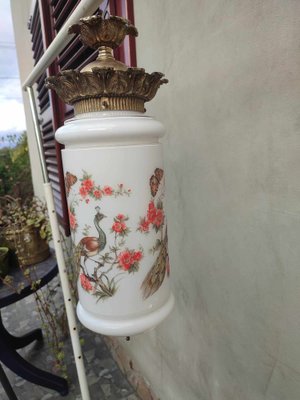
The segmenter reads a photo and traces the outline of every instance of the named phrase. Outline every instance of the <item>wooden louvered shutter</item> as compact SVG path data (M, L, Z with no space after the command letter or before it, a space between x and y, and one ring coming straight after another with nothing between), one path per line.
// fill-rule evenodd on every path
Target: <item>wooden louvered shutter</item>
M73 107L63 104L54 91L49 91L45 86L46 71L37 81L37 90L43 140L43 144L48 173L53 189L56 209L60 224L64 227L66 235L69 235L69 230L68 213L66 202L64 181L61 157L61 151L62 147L55 139L54 135L56 130L63 124L66 119L73 117ZM32 45L34 59L36 63L53 40L63 25L81 0L41 0L36 2L33 15L30 24L30 29L32 36ZM83 46L78 37L75 37L58 56L56 60L48 67L47 75L56 75L60 70L71 69L81 69L83 66L92 61L97 57L97 52ZM110 0L109 7L111 15L118 15L127 18L134 24L133 7L133 0ZM126 39L123 47L115 51L115 57L130 66L136 66L135 42L134 38Z

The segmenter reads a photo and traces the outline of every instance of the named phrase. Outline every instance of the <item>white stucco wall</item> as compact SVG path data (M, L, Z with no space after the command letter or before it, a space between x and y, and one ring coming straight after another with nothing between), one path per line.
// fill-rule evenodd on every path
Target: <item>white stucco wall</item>
M33 62L31 36L27 26L29 20L32 0L10 0L14 30L17 54L21 82L24 82L33 68ZM39 159L37 147L34 134L32 118L30 111L29 101L27 93L23 92L23 100L25 112L29 152L31 166L32 178L35 195L41 198L44 198L44 192L42 184L43 182Z
M300 156L299 113L300 91L300 2L292 0L194 0L186 2L140 0L135 2L135 21L140 33L137 43L138 64L150 71L163 71L171 83L161 89L147 109L166 125L167 133L164 143L173 288L177 303L173 314L155 331L132 338L126 347L162 400L300 400Z

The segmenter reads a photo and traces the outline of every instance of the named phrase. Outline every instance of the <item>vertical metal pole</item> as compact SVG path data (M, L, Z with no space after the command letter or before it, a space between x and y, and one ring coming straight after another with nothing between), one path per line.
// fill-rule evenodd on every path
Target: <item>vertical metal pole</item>
M36 139L38 146L39 156L43 175L45 196L48 210L54 245L58 266L64 300L72 345L76 366L79 382L82 398L82 400L90 400L90 397L81 348L76 322L75 311L72 302L71 294L61 241L59 227L56 213L54 205L54 201L52 187L49 182L45 160L43 151L41 134L40 129L36 104L33 89L31 86L26 87L29 97L31 111L33 120Z

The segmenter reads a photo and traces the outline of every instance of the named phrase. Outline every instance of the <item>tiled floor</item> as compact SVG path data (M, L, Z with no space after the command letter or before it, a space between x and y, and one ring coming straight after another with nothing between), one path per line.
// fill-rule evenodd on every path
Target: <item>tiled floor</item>
M80 335L84 340L83 351L85 358L85 364L90 390L91 400L139 400L133 389L122 374L114 360L112 358L101 336L93 333L83 327ZM68 340L65 347L66 360L70 382L70 391L67 396L61 397L58 393L42 387L34 385L17 376L5 368L8 377L14 389L19 400L49 400L54 399L79 400L81 399L70 341ZM30 296L17 303L2 310L2 315L3 321L7 329L12 333L16 335L21 335L40 325L33 298ZM49 350L46 341L43 345L37 344L32 344L20 351L22 355L33 364L50 372L51 366L53 359ZM0 383L0 400L6 400L7 398Z

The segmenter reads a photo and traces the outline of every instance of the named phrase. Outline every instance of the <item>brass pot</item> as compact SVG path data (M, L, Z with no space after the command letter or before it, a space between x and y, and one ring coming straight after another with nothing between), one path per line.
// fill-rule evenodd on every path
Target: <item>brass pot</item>
M8 228L4 233L7 244L10 248L16 252L19 262L21 266L27 266L39 263L44 260L48 258L50 254L49 249L48 243L43 239L40 236L38 228L29 226L21 229L13 230Z

